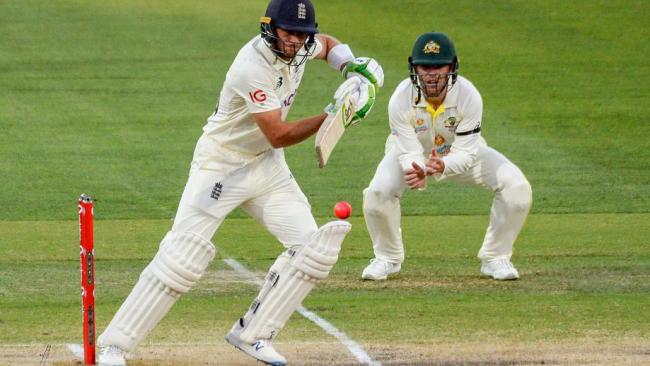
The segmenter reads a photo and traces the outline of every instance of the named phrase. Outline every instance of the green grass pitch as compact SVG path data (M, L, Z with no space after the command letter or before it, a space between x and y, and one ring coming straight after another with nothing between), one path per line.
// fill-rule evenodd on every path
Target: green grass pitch
M353 204L352 229L331 277L313 291L303 304L342 330L384 365L650 364L650 172L649 84L650 80L650 6L646 1L388 0L314 0L320 30L350 44L356 55L374 57L383 65L387 81L369 118L346 134L325 169L317 169L312 139L286 150L288 163L310 201L320 224L332 219L333 203L345 199ZM267 0L234 1L68 1L6 0L0 2L0 356L0 365L74 364L61 345L81 340L76 198L83 192L95 197L98 332L104 328L167 232L186 180L194 145L216 102L226 72L239 48L257 33ZM487 222L492 195L479 189L444 183L431 185L425 192L409 192L402 201L406 258L401 275L382 283L362 282L359 275L373 253L361 212L362 193L381 158L388 129L386 104L396 85L408 75L406 60L416 36L430 30L444 31L454 39L461 64L460 73L476 84L484 99L483 134L488 142L521 167L533 186L533 210L515 246L514 261L523 276L519 281L500 283L480 278L477 254ZM282 249L280 244L241 211L236 211L213 238L220 250L207 275L193 291L180 300L135 356L135 365L176 364L254 364L224 343L223 335L254 298L257 289L240 278L220 259L233 258L261 275ZM344 348L304 318L296 315L276 340L294 364L356 364ZM323 62L311 62L289 117L290 121L321 112L342 79ZM323 343L316 353L310 345Z

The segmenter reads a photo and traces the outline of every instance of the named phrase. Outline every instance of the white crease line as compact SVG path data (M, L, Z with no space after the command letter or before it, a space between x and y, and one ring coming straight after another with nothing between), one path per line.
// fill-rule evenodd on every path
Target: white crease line
M381 363L372 359L364 349L356 342L350 338L332 324L311 311L302 306L301 306L296 309L301 315L310 320L325 331L327 333L339 340L344 345L345 345L355 358L361 363L372 366L381 366ZM263 284L264 281L237 261L234 259L226 258L222 260L234 270L245 277L251 282L259 286Z

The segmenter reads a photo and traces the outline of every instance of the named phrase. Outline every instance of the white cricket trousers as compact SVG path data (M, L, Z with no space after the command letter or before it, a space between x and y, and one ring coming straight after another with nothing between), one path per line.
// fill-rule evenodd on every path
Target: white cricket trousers
M482 260L511 257L514 243L524 223L532 202L532 191L529 183L520 169L499 152L487 146L479 148L476 164L465 173L444 178L451 181L478 185L495 192L490 215L490 222L478 257ZM401 214L400 199L403 193L408 187L403 177L403 171L394 150L390 150L381 161L369 186L364 192L364 214L366 223L373 246L375 257L394 263L401 263L404 259L404 251L400 225Z
M273 234L285 247L290 248L307 244L317 227L306 198L288 169L281 151L270 151L252 162L235 170L213 163L210 169L201 168L195 159L179 207L171 232L166 235L156 256L145 269L131 292L98 340L100 346L115 345L126 351L133 351L166 314L180 296L191 289L204 273L215 254L215 249L210 240L227 215L237 207L241 207Z
M217 170L202 169L193 164L171 231L190 231L209 239L213 236L228 214L236 208L240 207L270 232L287 248L306 244L314 232L318 229L307 199L296 182L284 160L283 152L275 150L267 153L262 157L240 169L230 172L222 173ZM215 242L218 246L219 241L216 237Z

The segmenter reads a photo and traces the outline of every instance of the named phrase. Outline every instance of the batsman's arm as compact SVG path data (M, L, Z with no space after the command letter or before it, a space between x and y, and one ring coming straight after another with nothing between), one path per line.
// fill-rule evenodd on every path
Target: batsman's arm
M271 145L275 148L287 147L298 143L306 139L317 132L327 116L326 112L321 114L296 121L287 123L282 120L281 109L277 109L271 111L253 114L253 118Z
M314 57L317 59L326 60L330 66L339 72L341 72L347 63L354 60L354 56L349 46L340 42L338 39L326 34L317 34L316 37L322 45L322 51Z
M326 60L331 67L341 73L347 79L354 76L361 77L373 85L377 91L383 86L384 78L383 69L375 59L366 57L355 57L350 47L346 44L342 43L332 36L318 33L317 38L322 47L321 51L314 58Z
M253 113L253 118L258 126L269 142L274 148L287 147L298 143L306 139L318 131L327 117L329 113L324 113L311 117L288 123L285 123L282 119L282 108L274 109L257 113ZM362 119L368 114L374 103L374 87L370 84L361 81L360 78L351 78L342 83L334 95L334 102L325 108L328 112L334 112L343 105L347 97L352 103L353 122ZM350 121L345 121L346 127Z

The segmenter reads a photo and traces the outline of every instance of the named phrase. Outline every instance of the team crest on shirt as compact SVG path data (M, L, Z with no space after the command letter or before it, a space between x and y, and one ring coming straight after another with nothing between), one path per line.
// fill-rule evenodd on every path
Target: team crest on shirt
M458 126L458 121L456 117L454 116L450 116L443 123L445 128L452 132L455 132Z
M423 51L425 54L432 53L436 54L440 53L440 45L434 41L428 41L430 42L426 43L423 49Z
M436 134L434 142L437 146L442 146L445 142L445 141L444 137L438 134Z
M276 90L280 88L283 84L283 77L281 76L279 76L276 82L275 89Z
M429 128L424 119L418 118L415 122L415 124L414 129L416 133L420 133L428 130Z

